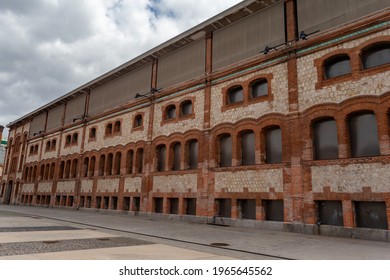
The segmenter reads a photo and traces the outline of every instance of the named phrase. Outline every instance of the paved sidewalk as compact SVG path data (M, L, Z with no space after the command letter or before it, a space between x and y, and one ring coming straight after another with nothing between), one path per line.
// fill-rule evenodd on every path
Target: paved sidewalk
M38 228L44 226L53 227L65 226L78 228L65 233L69 239L98 239L122 237L131 241L136 240L153 244L90 249L78 251L72 250L39 254L28 254L24 256L2 256L3 259L145 259L276 259L271 256L294 259L359 259L363 260L367 259L390 260L390 242L384 242L319 236L246 228L223 227L174 221L147 217L136 217L123 214L67 209L0 205L0 228L9 227L13 228L30 226ZM41 231L30 235L25 231L25 240L37 240L36 234L41 234L42 239L59 240L64 239L64 231L51 231L57 238L49 237L47 232ZM21 233L14 233L0 232L0 243L7 238L7 242L11 242L13 237L22 242ZM209 247L213 243L225 243L226 247ZM36 218L28 217L35 214ZM163 237L162 239L153 236Z

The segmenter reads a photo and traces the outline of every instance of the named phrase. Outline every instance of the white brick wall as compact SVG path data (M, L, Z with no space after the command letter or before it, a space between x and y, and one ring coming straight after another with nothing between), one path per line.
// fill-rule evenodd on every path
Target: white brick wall
M371 187L372 192L389 192L390 188L390 165L384 165L380 163L368 163L364 164L351 164L344 167L339 165L323 166L314 166L311 168L312 172L312 186L313 192L323 192L323 187L330 187L332 192L350 193L362 192L363 187Z
M187 174L183 175L179 175L157 176L153 177L153 191L155 192L159 191L160 192L188 192L189 190L192 192L197 192L197 174Z
M64 192L75 192L75 181L59 181L57 184L57 193Z
M216 172L215 177L215 192L243 192L244 188L248 188L248 192L269 192L270 188L274 188L276 192L283 192L283 173L282 169L268 169L270 170L251 171L223 172Z
M129 177L125 179L124 188L124 192L140 192L142 187L142 178L140 177Z
M43 183L39 183L38 186L38 192L51 192L52 190L52 182L45 182Z
M97 192L118 192L119 183L119 179L99 179L97 185Z

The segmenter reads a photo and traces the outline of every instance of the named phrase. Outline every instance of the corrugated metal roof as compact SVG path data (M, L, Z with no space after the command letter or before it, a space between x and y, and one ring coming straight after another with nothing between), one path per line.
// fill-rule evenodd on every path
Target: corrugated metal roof
M195 41L206 34L223 28L231 24L271 5L282 0L245 0L206 21L186 31L156 47L144 53L104 74L43 106L8 124L7 128L27 118L32 117L66 102L66 101L74 98L85 92L95 88L113 80L120 76L125 74L135 69L143 66L167 54Z

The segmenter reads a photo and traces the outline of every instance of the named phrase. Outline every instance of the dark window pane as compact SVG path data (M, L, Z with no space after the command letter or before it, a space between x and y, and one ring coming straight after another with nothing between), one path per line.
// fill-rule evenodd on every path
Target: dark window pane
M350 136L351 154L352 157L373 156L381 155L380 154L378 136L377 126L376 119L375 115L371 113L356 115L351 117L349 121Z
M282 162L282 146L281 129L279 128L271 128L266 131L266 159L266 163L278 163Z
M176 116L176 107L174 106L169 106L166 110L166 119L174 119Z
M164 145L157 147L157 171L164 171L165 169L165 165L166 149L165 145Z
M142 126L142 115L139 115L135 117L134 122L134 127L138 127Z
M244 219L250 219L255 220L256 218L256 200L254 199L241 199L237 200L238 205L239 217L239 218Z
M137 173L142 173L143 169L143 150L142 148L137 150L137 160L136 165Z
M216 199L217 209L217 216L222 217L230 218L231 216L231 199Z
M264 96L268 95L268 82L265 80L260 80L253 83L251 89L251 98L255 98L257 97Z
M386 206L385 202L355 202L356 221L358 227L388 229L387 217L386 210Z
M351 72L350 60L349 57L342 56L344 57L339 57L329 60L325 65L325 78L327 79L336 77L341 76L347 74Z
M224 136L220 138L220 166L222 167L231 166L232 160L232 142L231 137L229 134L228 136Z
M390 46L388 45L380 45L369 48L365 51L364 52L362 56L363 60L363 65L364 69L366 69L386 64L390 63Z
M242 165L251 165L255 164L255 136L253 132L249 132L242 134L242 161Z
M343 216L342 205L341 201L319 201L318 204L319 218L318 222L321 224L327 225L342 226L344 225L343 220Z
M334 159L338 158L338 147L337 128L335 120L326 120L322 121L319 121L314 124L314 159Z
M198 143L195 139L195 141L191 141L189 145L189 164L188 162L189 169L194 169L198 168Z
M173 148L173 161L172 170L176 170L174 171L180 170L180 159L181 145L180 143L176 143Z
M187 115L191 115L192 113L192 102L190 101L186 101L181 104L181 115L183 116Z
M283 200L263 200L263 205L265 212L265 220L276 221L284 221L284 207Z
M242 87L236 87L229 89L228 94L228 104L230 104L243 101L243 91Z

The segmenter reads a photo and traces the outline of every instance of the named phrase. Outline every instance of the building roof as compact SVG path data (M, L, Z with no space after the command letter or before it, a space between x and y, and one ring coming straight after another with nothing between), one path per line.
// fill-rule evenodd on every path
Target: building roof
M209 33L223 28L231 24L282 0L245 0L217 15L180 34L173 38L148 51L102 75L58 98L35 110L12 122L6 126L9 127L28 118L32 117L66 102L82 94L87 91L91 90L109 82L125 74L152 62L153 61L193 42Z

